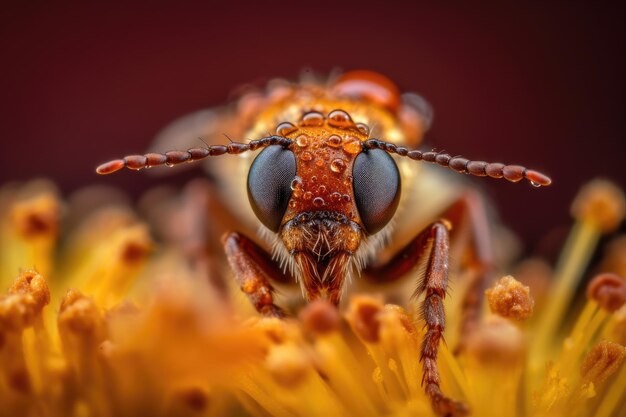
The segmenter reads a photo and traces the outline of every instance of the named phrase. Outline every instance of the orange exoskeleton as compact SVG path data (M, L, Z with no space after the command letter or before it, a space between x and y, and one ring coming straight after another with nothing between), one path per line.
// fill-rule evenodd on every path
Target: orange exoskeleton
M419 265L423 266L413 279L417 282L413 297L424 296L420 309L427 329L420 354L423 366L422 384L436 411L443 415L464 414L464 405L445 396L440 389L436 359L445 324L443 302L448 284L450 239L460 223L466 222L471 249L463 259L477 269L475 281L468 288L463 305L465 316L461 331L467 330L475 318L483 281L490 272L492 261L488 228L479 198L471 193L459 193L440 203L428 223L406 238L413 231L393 222L401 200L408 201L401 191L408 175L399 163L424 161L467 174L518 181L527 179L537 186L550 184L550 179L541 173L520 166L471 160L438 152L424 152L415 149L430 124L431 113L427 104L417 95L400 93L393 83L381 75L363 70L347 73L327 83L305 82L297 84L272 83L266 93L247 93L237 104L237 108L222 112L219 118L213 111L195 115L169 129L164 136L169 144L177 137L202 135L208 141L206 146L180 151L129 156L103 164L96 171L106 175L125 167L134 169L196 161L211 156L259 152L248 167L246 190L251 208L258 220L274 256L239 232L228 233L223 241L228 260L240 287L262 315L283 317L286 311L275 303L271 281L288 279L299 282L306 300L325 299L338 306L348 278L357 271L365 279L377 282L390 282L410 274ZM214 144L220 130L255 139L224 145ZM404 233L406 241L384 260L379 256L379 251ZM405 219L421 209L408 203L402 215Z

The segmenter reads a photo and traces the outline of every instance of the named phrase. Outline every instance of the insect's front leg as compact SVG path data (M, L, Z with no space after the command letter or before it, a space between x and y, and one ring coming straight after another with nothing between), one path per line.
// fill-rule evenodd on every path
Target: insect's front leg
M223 237L223 243L227 258L236 279L241 289L247 296L258 312L269 317L283 317L287 315L283 309L274 304L273 297L273 288L270 283L270 279L280 282L286 282L290 279L271 258L270 255L252 241L243 235L232 231Z
M453 226L450 234L452 259L457 259L457 264L452 267L472 272L464 294L461 309L461 320L459 328L460 337L459 342L455 348L455 353L459 353L464 348L463 342L479 322L481 306L484 296L484 292L494 273L494 260L492 235L484 199L480 194L474 191L467 190L439 216L450 221Z
M439 414L445 416L456 416L466 414L467 409L463 403L453 400L442 393L439 383L439 373L436 360L440 341L445 327L445 315L443 303L448 283L449 239L449 226L443 221L436 221L416 237L386 264L368 268L364 271L366 277L378 276L385 277L385 281L391 281L401 277L415 268L425 256L425 267L424 276L420 278L414 297L425 294L424 300L421 306L421 313L426 325L427 330L422 344L420 360L423 364L422 386L430 399L434 409Z

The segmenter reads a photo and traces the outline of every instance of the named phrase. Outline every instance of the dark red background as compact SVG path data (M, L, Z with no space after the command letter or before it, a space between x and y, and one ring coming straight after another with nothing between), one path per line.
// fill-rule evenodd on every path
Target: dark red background
M378 70L397 82L403 90L419 91L434 105L436 122L429 136L429 145L471 158L522 164L544 170L554 178L554 186L542 189L477 178L497 202L503 218L532 245L551 228L569 223L569 204L581 184L597 176L608 177L625 186L624 101L624 6L572 5L568 2L531 5L448 6L396 5L390 2L361 3L312 1L304 3L179 6L151 1L132 5L3 5L0 29L0 182L46 176L56 181L65 192L99 181L119 185L135 194L159 180L132 171L103 179L94 175L94 166L107 159L145 150L158 129L174 118L197 109L225 102L233 89L243 83L275 77L296 77L305 66L325 74L333 68Z

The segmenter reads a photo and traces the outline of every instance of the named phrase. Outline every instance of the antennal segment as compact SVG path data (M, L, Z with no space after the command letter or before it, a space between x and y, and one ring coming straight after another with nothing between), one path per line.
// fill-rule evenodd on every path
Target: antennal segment
M475 176L488 176L492 178L503 178L512 182L517 182L523 179L527 179L534 187L546 186L550 185L552 181L548 176L538 171L532 170L520 165L506 165L502 163L490 163L483 161L473 161L460 156L452 156L446 153L433 151L425 152L417 150L412 150L390 143L376 139L370 139L362 143L364 150L371 149L379 149L415 160L419 160L437 164L451 169L458 172Z
M247 143L232 142L227 145L210 145L205 147L191 148L185 151L172 150L165 153L149 153L142 155L130 155L120 159L116 159L102 164L95 169L97 173L103 175L110 174L124 168L136 170L164 165L171 166L187 162L193 162L198 161L210 156L217 156L227 154L240 154L247 151L252 151L272 145L281 145L285 147L289 146L292 142L291 140L280 136L270 136L260 139L251 141Z

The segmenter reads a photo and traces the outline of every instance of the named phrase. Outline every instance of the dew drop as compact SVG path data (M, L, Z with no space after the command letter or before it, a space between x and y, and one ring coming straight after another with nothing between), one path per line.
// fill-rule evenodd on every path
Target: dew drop
M344 185L349 186L353 185L352 184L353 178L351 175L347 175L349 176L346 176L344 181Z
M351 201L351 197L347 194L343 194L341 197L344 202L349 202Z
M336 173L339 173L345 170L345 162L341 159L334 159L331 163L331 170Z
M327 144L330 146L334 147L338 147L341 145L342 139L340 136L336 135L331 135L327 140Z
M317 176L313 175L310 179L310 181L314 183L317 182L318 179Z
M305 151L301 153L300 158L303 161L310 161L313 159L313 155L309 152L307 151Z
M301 135L296 138L296 142L297 146L302 147L307 147L309 143L308 137L305 135Z
M165 164L166 166L172 168L170 167L174 167L175 164L167 162Z
M289 207L293 209L297 208L298 206L298 202L294 200L291 200L289 203Z
M532 186L537 188L541 187L541 184L540 184L536 182L532 181L530 182Z
M313 199L313 205L317 207L321 207L325 205L325 201L324 199L320 197L317 197Z
M320 185L318 188L317 192L321 194L326 193L326 186L324 185Z
M303 195L303 199L305 200L309 200L313 197L313 193L309 191L306 191Z
M343 110L334 110L328 114L328 122L330 126L342 128L353 126L353 122L348 113Z
M343 149L346 153L351 154L357 154L361 152L362 150L362 146L360 141L356 140L351 140L353 141L348 142L343 145Z
M291 190L295 190L303 188L302 187L302 179L298 176L297 176L291 181L290 186Z
M313 127L316 126L322 126L324 123L324 115L316 111L312 111L305 114L302 118L300 124L303 126Z
M331 202L333 202L335 203L340 201L342 197L341 193L337 192L332 192L329 197Z
M318 167L322 167L324 164L324 163L323 159L319 158L315 161L315 165Z
M284 137L289 134L292 133L297 130L297 127L292 124L293 123L288 122L284 122L279 124L276 128L276 134Z
M298 188L296 189L294 189L292 194L294 198L298 198L302 197L303 191L302 193L302 189Z
M357 123L356 126L360 133L361 133L366 136L369 136L370 131L369 126L363 123Z

